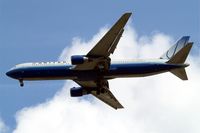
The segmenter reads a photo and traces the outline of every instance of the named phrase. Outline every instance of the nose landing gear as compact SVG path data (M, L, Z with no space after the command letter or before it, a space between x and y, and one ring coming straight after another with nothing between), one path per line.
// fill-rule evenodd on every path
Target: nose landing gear
M20 86L23 87L24 85L23 80L21 79L18 81L20 82Z

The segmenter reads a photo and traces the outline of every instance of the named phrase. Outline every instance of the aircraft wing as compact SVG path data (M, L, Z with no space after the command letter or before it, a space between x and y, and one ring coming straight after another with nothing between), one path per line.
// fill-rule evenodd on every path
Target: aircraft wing
M95 94L97 93L93 91L90 93L94 95L94 96L102 101L107 104L116 109L120 108L124 108L123 107L119 102L114 96L110 90L108 88L105 93L101 93L98 95L99 94Z
M98 93L97 95L96 90L92 90L91 93L93 95L100 100L107 104L116 109L120 108L124 108L123 107L115 97L109 89L108 83L107 86L104 86L105 91L102 93L101 91L99 95ZM79 81L75 80L75 82L79 84L79 85L83 87L95 88L99 89L97 87L97 83L93 81ZM106 83L108 82L106 81L105 81Z
M109 57L111 53L113 53L123 33L125 24L126 24L128 20L131 15L131 13L126 13L121 16L121 17L113 26L103 37L87 54L86 57L89 57L91 60L88 62L84 62L86 63L80 64L75 66L74 69L79 70L89 70L93 69L99 65L99 63L108 64L110 63L110 59Z
M131 15L131 13L126 13L121 16L121 17L113 26L103 37L87 54L86 56L89 60L87 61L82 64L75 65L72 69L77 70L95 70L106 71L109 69L110 65L110 61L111 61L109 57L111 53L113 53L123 33L125 24L126 24L128 20ZM100 79L97 81L83 81L75 80L76 83L85 88L92 88L94 89L90 90L90 94L91 94L105 103L116 109L120 108L124 108L123 107L115 97L112 93L109 88L108 81L104 79Z
M128 20L131 15L131 13L126 13L121 16L121 17L113 26L103 37L96 45L96 46L92 48L94 49L91 49L87 55L88 57L92 56L93 58L93 56L98 57L107 57L112 53L113 53L120 39L120 37L121 37L124 30L125 29L123 29Z

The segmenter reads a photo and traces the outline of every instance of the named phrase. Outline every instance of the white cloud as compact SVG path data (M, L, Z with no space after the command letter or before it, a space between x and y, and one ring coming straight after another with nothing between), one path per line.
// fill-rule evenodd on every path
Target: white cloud
M0 133L7 133L8 132L8 128L3 121L1 117L0 118Z
M140 78L119 79L111 80L110 83L110 87L112 91L125 108L120 110L115 110L96 99L94 99L89 96L85 98L71 98L69 95L69 88L77 85L73 82L68 81L58 93L50 100L39 105L25 108L19 111L16 115L17 124L14 133L64 133L93 132L102 133L114 132L116 133L121 132L134 133L132 132L143 133L178 133L176 132L186 133L190 132L195 133L199 133L200 131L199 123L200 119L200 96L200 86L199 82L200 78L200 63L197 57L190 56L189 61L191 65L187 70L188 71L189 81L182 81L170 73L167 73L150 77ZM157 58L163 54L169 47L173 41L171 37L162 33L157 33L151 36L139 37L131 26L127 27L112 59L130 58ZM60 60L65 60L70 59L70 56L76 54L85 54L91 49L107 30L105 27L89 41L84 41L80 38L74 38L71 46L64 49L59 59ZM91 98L90 101L86 98Z

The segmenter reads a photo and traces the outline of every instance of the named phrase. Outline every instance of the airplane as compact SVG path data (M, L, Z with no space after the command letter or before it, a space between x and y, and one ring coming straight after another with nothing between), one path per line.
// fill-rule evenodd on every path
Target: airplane
M100 100L107 104L116 109L124 108L121 104L115 97L112 93L110 89L108 80L118 78L141 77L149 76L166 72L170 72L178 77L183 80L188 80L186 72L184 67L190 66L185 61L192 47L193 42L189 42L189 36L184 36L181 38L159 58L151 60L144 60L124 61L123 63L111 62L110 54L113 54L122 35L124 31L124 28L128 20L132 13L124 13L120 18L104 36L100 40L86 55L75 55L71 56L71 65L65 61L55 62L35 62L19 64L9 70L6 75L12 78L19 80L20 86L24 86L23 80L57 80L66 79L75 81L81 87L74 87L70 89L70 95L73 97L80 97L84 95L91 94Z

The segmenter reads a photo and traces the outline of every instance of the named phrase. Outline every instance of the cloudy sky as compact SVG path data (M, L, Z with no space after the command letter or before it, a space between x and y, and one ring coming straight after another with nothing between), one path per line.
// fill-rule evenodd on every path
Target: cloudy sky
M89 0L83 1L66 1L62 0L58 1L48 0L41 1L37 0L32 1L22 0L17 1L11 0L0 0L0 57L1 61L0 74L0 133L29 133L36 132L40 133L88 132L132 132L145 133L178 132L189 133L187 132L199 133L200 111L200 83L200 68L200 49L199 45L200 25L199 0L183 1L179 0L175 1L170 0L166 1L154 0L149 2L145 1L93 1ZM88 52L120 16L127 11L133 13L112 59L157 58L170 46L183 35L189 35L194 42L194 46L190 55L187 61L192 65L186 69L190 81L182 81L173 75L169 73L144 78L116 79L110 81L110 88L126 109L118 110L114 110L101 102L89 96L79 99L69 97L69 89L78 85L70 81L43 81L25 82L25 87L21 89L18 82L5 76L5 72L14 65L23 62L68 60L72 54L83 54Z

